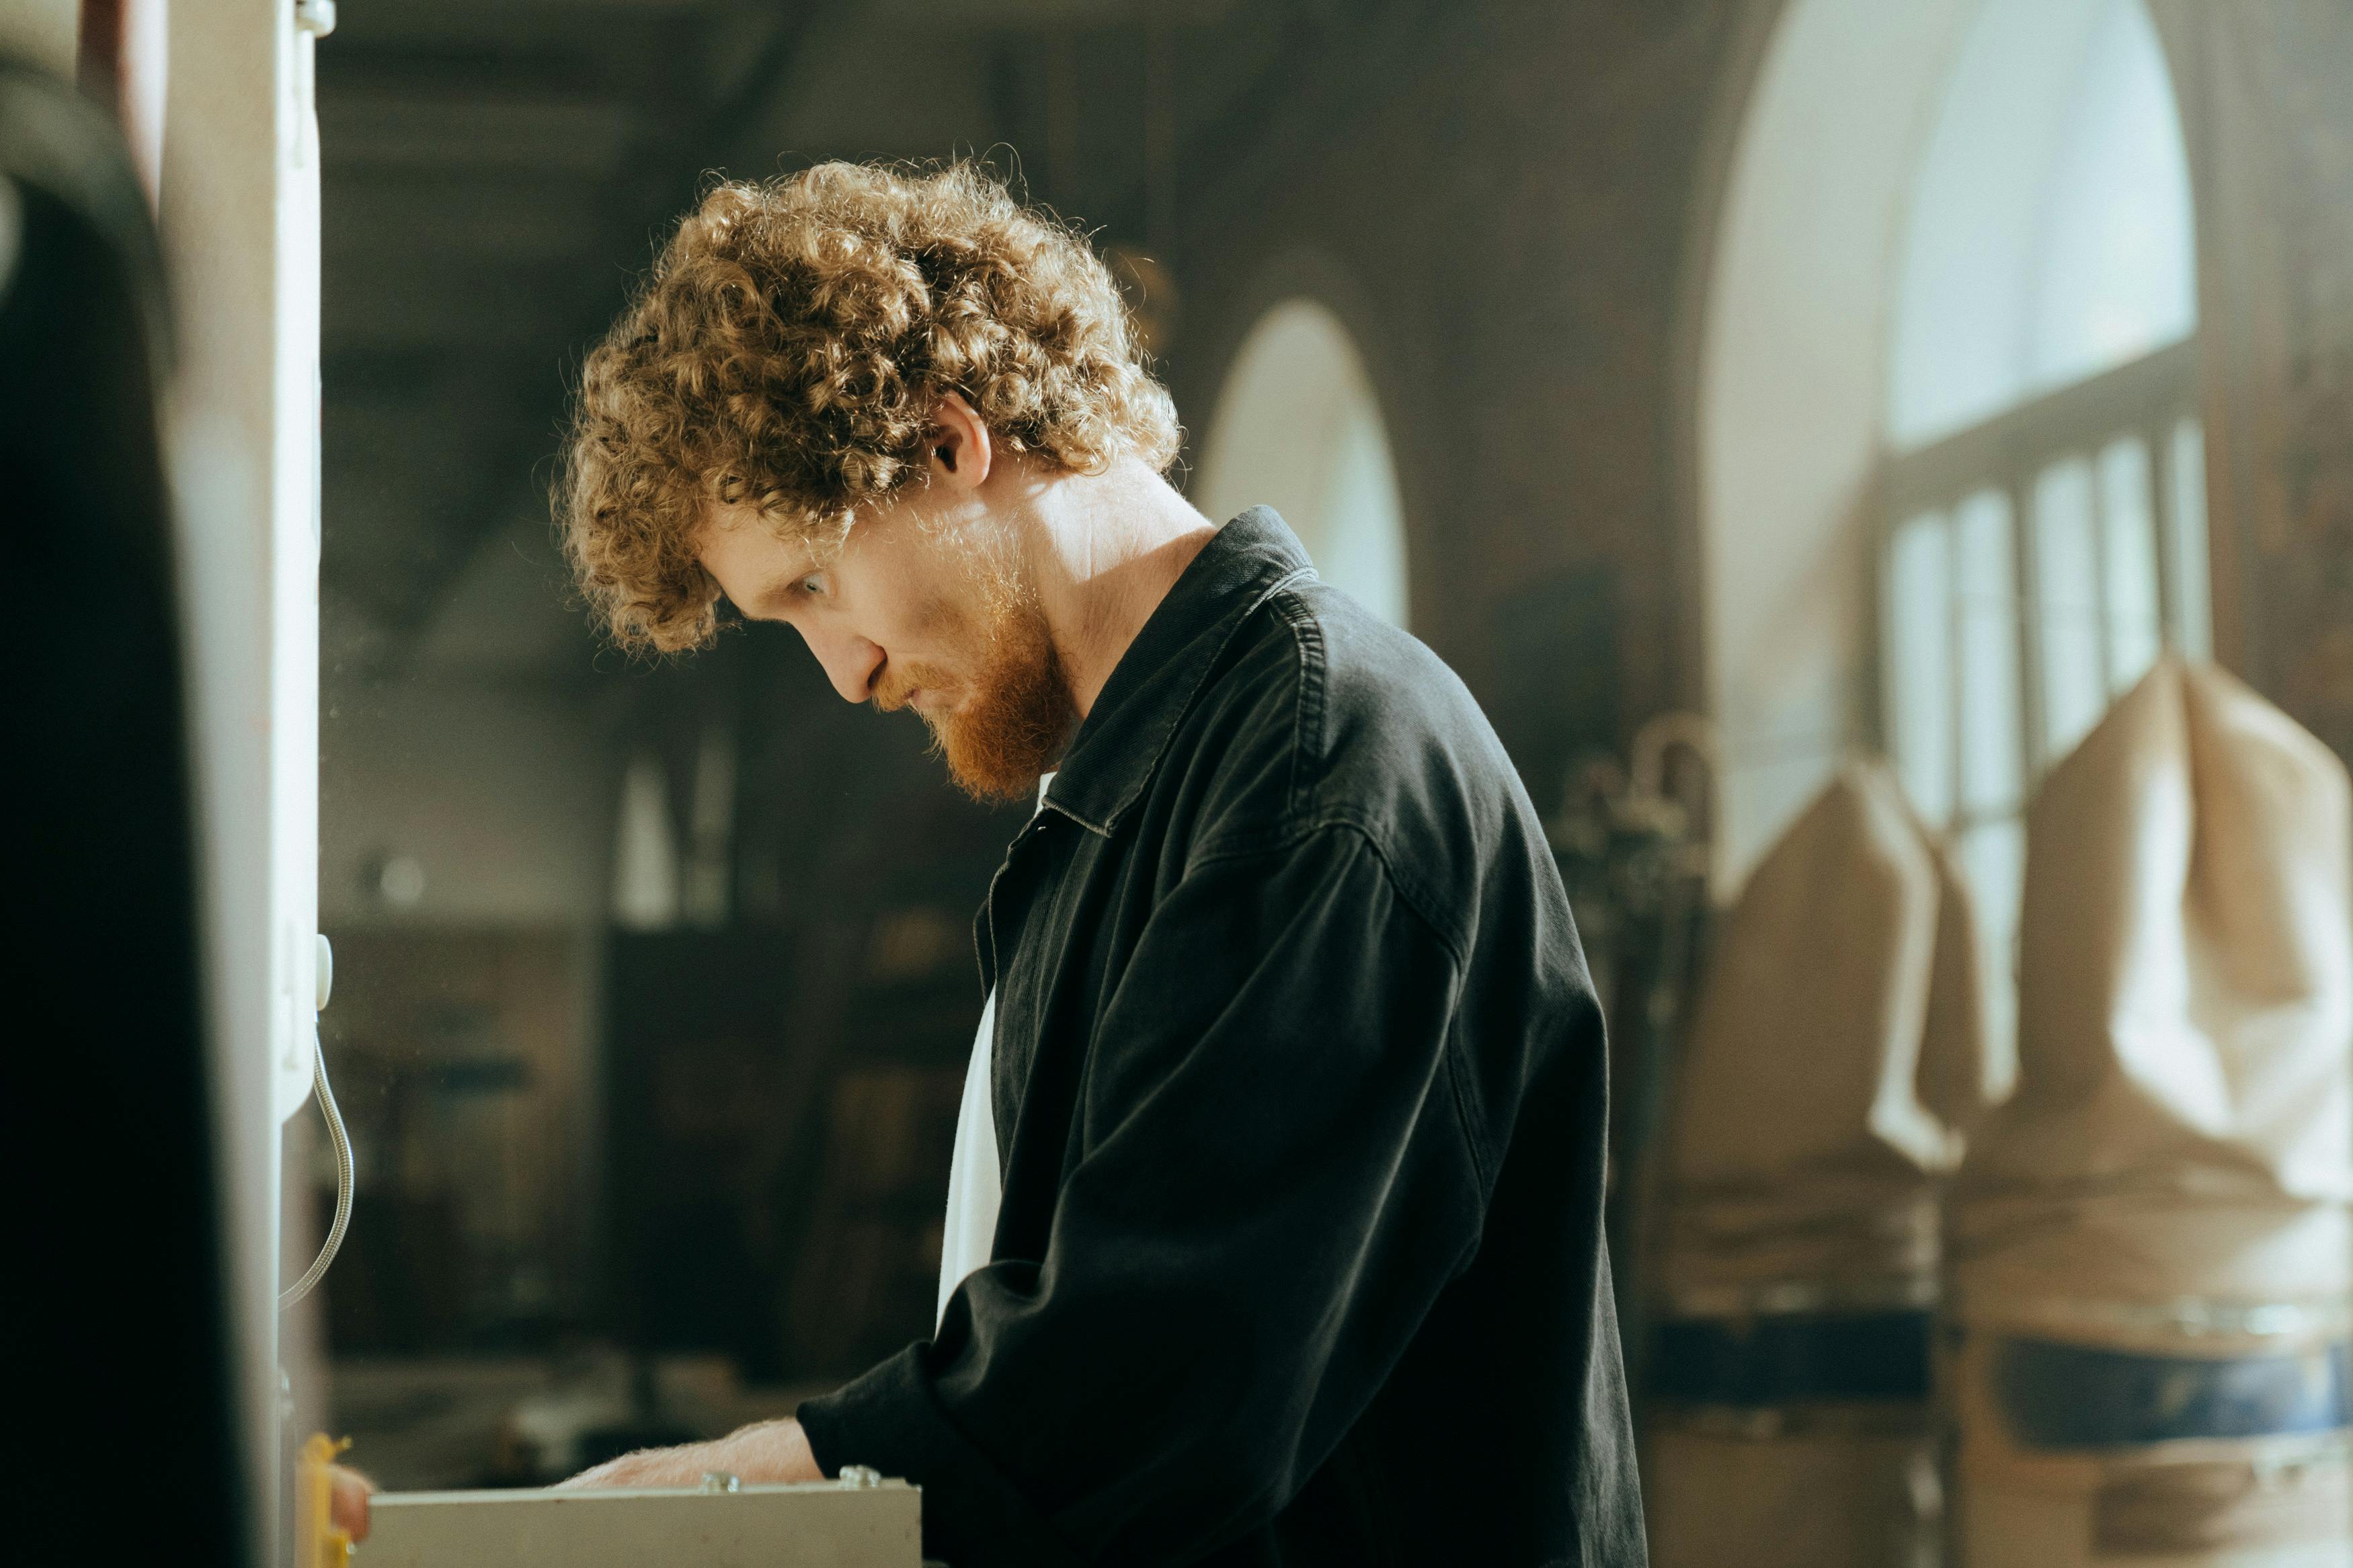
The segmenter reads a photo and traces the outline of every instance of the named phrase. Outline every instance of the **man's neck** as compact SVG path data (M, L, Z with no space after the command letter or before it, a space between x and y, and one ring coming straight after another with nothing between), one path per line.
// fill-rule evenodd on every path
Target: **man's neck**
M1052 638L1071 683L1074 705L1082 719L1090 711L1114 668L1174 584L1217 529L1158 475L1135 458L1123 458L1103 474L1064 476L1039 498L1028 561Z

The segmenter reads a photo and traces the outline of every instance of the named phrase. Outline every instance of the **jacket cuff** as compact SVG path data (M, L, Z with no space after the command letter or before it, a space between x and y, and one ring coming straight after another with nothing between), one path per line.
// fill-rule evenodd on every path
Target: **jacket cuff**
M1081 1557L985 1454L956 1427L940 1405L923 1358L929 1345L916 1342L830 1394L802 1402L796 1411L818 1467L830 1478L844 1465L864 1465L922 1487L924 1552L965 1568L1040 1568L1082 1563Z

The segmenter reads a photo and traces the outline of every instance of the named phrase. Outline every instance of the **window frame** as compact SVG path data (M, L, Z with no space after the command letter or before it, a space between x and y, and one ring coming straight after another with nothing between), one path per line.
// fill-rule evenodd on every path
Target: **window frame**
M2120 366L2039 395L1978 423L1911 449L1884 454L1880 468L1875 566L1877 587L1879 735L1883 749L1893 750L1895 714L1901 704L1890 624L1894 600L1893 564L1898 531L1926 513L1950 518L1972 497L1991 490L2007 498L2014 586L2021 788L2027 797L2055 761L2045 720L2046 665L2044 607L2049 600L2037 578L2035 487L2040 477L2057 465L2079 457L2093 467L2091 530L2096 574L2102 684L2115 700L2106 575L2106 500L2096 476L2102 454L2118 440L2137 437L2146 446L2162 649L2201 649L2208 640L2189 625L2192 606L2211 604L2210 593L2185 594L2179 542L2184 531L2175 452L2176 434L2187 421L2204 438L2200 393L2198 337L2194 334ZM1948 836L2016 815L2013 811L1971 813L1963 792L1959 702L1954 700L1944 717L1951 768L1947 820L1930 825ZM1947 616L1955 645L1947 657L1957 680L1961 616L1956 607ZM2201 519L2209 511L2202 495L2196 500Z

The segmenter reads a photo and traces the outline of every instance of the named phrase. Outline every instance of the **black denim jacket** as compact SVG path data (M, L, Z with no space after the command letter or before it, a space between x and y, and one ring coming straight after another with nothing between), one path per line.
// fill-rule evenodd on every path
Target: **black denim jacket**
M963 1568L1085 1563L1624 1565L1644 1561L1631 1434L1600 1228L1606 1085L1602 1024L1555 865L1513 768L1467 690L1429 650L1316 580L1299 544L1271 510L1255 508L1225 526L1184 574L1115 668L1032 821L1011 844L976 926L983 973L997 995L992 1093L1005 1186L991 1261L955 1291L940 1331L798 1413L824 1468L860 1462L923 1485L926 1552Z

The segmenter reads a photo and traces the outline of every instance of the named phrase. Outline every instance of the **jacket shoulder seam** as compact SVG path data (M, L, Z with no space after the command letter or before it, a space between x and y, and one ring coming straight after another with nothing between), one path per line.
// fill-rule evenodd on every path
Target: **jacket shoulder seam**
M1313 818L1231 837L1197 851L1187 863L1187 872L1214 864L1246 859L1288 849L1320 833L1335 829L1354 834L1368 847L1399 901L1430 934L1448 958L1450 988L1459 988L1470 973L1465 944L1435 916L1430 899L1403 876L1377 835L1351 814L1329 811ZM1461 1045L1451 1009L1440 1048L1450 1097L1460 1133L1482 1193L1493 1191L1494 1160L1474 1113L1472 1087L1467 1081Z
M1286 799L1288 811L1295 816L1308 812L1323 757L1325 692L1326 650L1322 626L1296 590L1287 585L1270 597L1271 605L1290 628L1298 654L1299 687L1294 698L1293 731Z
M1467 942L1437 914L1437 901L1413 879L1405 875L1377 833L1354 812L1328 809L1313 816L1223 836L1196 849L1187 861L1187 872L1216 863L1286 850L1330 828L1350 831L1365 842L1382 868L1383 875L1401 900L1431 932L1459 972L1468 971Z

